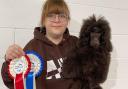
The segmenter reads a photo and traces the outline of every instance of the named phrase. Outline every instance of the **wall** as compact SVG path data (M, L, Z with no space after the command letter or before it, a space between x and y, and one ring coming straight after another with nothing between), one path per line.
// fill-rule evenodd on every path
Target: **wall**
M128 20L128 4L127 6L128 1L126 0L66 0L70 8L71 14L71 20L69 28L71 33L72 34L78 36L79 32L83 19L84 19L93 14L105 16L106 18L110 23L112 31L112 41L114 48L113 52L112 53L112 59L111 61L109 73L107 81L103 84L101 85L106 89L128 89L127 83L128 79L127 74L128 76L128 70L126 69L128 66L128 57L127 53L128 47L128 24L127 26ZM41 10L44 0L0 0L0 70L4 59L4 55L8 46L15 43L21 45L19 46L24 47L27 42L32 38L33 38L33 31L34 27L39 25L40 19ZM1 87L0 89L7 89L4 85L1 78L1 74L0 76L0 83Z

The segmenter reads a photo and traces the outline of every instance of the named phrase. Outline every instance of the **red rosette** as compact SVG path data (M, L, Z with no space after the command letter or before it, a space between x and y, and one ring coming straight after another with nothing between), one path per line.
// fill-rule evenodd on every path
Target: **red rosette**
M8 71L10 78L15 79L16 77L17 72L16 74L15 71L16 70L11 68L16 67L15 64L16 62L21 61L21 64L25 66L21 66L24 67L23 72L21 72L17 74L21 74L22 73L24 76L25 78L30 71L31 69L31 63L29 57L26 55L22 56L21 58L17 58L10 61L8 67Z

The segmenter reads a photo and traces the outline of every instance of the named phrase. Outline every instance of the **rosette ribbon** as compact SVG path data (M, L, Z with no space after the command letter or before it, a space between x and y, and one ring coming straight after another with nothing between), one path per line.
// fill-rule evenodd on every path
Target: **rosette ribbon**
M14 79L14 88L17 89L25 89L24 83L24 79L27 75L29 72L31 68L31 63L29 58L26 54L25 56L22 56L22 57L11 60L8 66L9 67L8 70L9 74L12 79Z
M26 89L36 89L36 87L35 78L40 76L42 74L44 66L44 60L37 52L33 51L26 51L26 55L30 58L31 64L31 69L26 78Z

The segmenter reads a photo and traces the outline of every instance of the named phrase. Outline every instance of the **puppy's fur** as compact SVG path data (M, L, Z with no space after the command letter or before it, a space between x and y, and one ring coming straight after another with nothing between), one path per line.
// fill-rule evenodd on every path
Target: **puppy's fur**
M94 15L85 20L81 29L78 42L76 48L73 49L72 52L69 53L69 55L66 60L64 60L62 68L62 77L65 78L72 78L72 79L80 81L79 85L77 89L102 89L102 86L101 88L100 83L102 83L106 80L109 68L110 60L110 53L112 50L112 45L110 39L111 34L111 30L109 26L109 23L103 17L97 18Z

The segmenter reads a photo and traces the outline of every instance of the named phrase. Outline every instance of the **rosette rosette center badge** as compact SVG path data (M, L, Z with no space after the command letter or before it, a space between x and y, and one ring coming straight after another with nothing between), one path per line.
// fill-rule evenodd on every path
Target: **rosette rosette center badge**
M20 61L18 62L14 65L14 71L17 75L18 74L22 73L25 69L25 67L23 66L25 66L22 60L18 60Z

